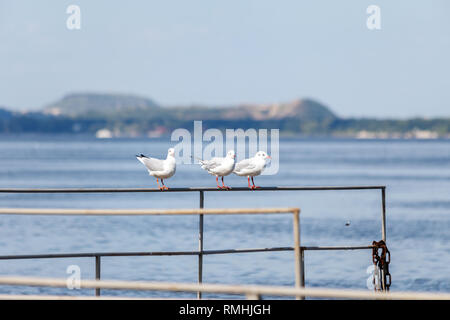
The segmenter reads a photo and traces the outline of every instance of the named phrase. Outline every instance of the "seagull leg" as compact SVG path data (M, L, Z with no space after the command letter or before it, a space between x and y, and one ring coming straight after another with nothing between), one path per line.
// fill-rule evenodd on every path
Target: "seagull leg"
M225 189L231 189L231 187L224 185L224 177L223 176L221 177L222 183L222 187Z
M253 189L251 185L250 184L250 176L248 176L248 188Z
M253 175L251 178L253 184L252 189L256 189L261 187L255 185Z
M163 190L159 183L159 179L157 177L156 181L157 179L158 188L161 190Z
M170 189L166 186L165 185L163 179L161 179L161 181L163 185L162 190L168 190Z
M223 189L222 188L219 184L218 180L218 176L216 176L216 180L217 186L219 189Z

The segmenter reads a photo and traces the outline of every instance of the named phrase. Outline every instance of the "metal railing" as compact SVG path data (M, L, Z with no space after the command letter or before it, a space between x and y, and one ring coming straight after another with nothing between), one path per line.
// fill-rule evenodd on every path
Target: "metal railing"
M297 288L282 286L242 285L179 283L137 281L85 280L81 280L79 284L80 288L88 289L129 290L152 291L181 292L199 292L238 295L243 295L248 299L261 299L262 296L270 296L291 297L306 296L324 298L353 299L402 300L450 300L450 293L405 292L373 292L360 290L315 288ZM0 285L32 286L45 287L67 287L67 279L23 277L0 277ZM83 296L13 295L0 295L0 299L91 299L95 297ZM102 297L105 299L136 299L131 298L116 296Z
M235 209L171 209L167 210L157 209L65 209L46 209L24 208L0 208L0 214L23 215L78 215L87 216L98 215L102 216L109 215L134 215L211 215L230 215L253 214L274 214L293 213L294 239L293 249L295 253L295 272L296 286L300 287L302 284L300 280L303 273L302 266L300 263L300 224L299 218L300 208L257 208ZM0 258L4 260L9 259L42 258L62 258L61 254L52 255L2 256ZM242 252L271 251L272 248L260 248L256 249L240 249L218 250L214 253L233 253ZM96 279L100 280L100 256L109 255L104 253L94 254L96 261ZM180 255L200 254L197 252L159 252L159 255L175 254ZM125 255L155 255L155 252L137 253L132 253L126 252ZM64 254L64 257L73 257L76 255L79 257L90 255L92 257L92 253L84 254ZM100 288L95 288L97 297L100 295ZM110 253L116 256L121 253ZM214 254L210 251L209 254Z
M95 279L100 281L101 273L101 257L138 256L161 256L184 255L198 255L198 283L203 283L203 255L281 251L294 251L299 257L296 261L296 286L303 287L305 282L304 263L304 251L311 250L371 250L375 247L371 245L349 246L300 246L300 238L298 245L294 244L294 247L281 247L237 249L203 250L204 216L208 210L202 211L196 211L192 209L189 214L199 214L199 242L198 251L168 251L146 252L99 252L77 253L45 254L11 255L1 255L0 260L27 259L72 258L95 257ZM234 188L230 190L222 190L215 188L173 188L163 191L153 188L89 188L37 189L0 189L0 193L111 193L162 192L199 192L199 208L204 209L205 192L256 192L279 191L322 191L369 190L381 190L381 239L386 242L386 186L312 186L310 187L263 187L253 190L246 188ZM146 211L154 213L163 211L169 212L172 210L142 210L138 209L126 210L103 210L95 209L85 210L81 213L80 209L44 209L50 214L57 214L63 212L68 214L92 214L101 215L114 211L118 214L136 215L142 214ZM37 209L7 209L0 209L0 214L6 214L16 210L16 214L39 214ZM295 223L295 213L294 215L294 233L300 233L299 221ZM96 296L100 296L100 288L96 288L95 292ZM201 299L202 295L199 290L196 298ZM209 212L215 211L232 209L215 209ZM381 288L385 290L385 285L381 282ZM298 230L295 230L297 224Z

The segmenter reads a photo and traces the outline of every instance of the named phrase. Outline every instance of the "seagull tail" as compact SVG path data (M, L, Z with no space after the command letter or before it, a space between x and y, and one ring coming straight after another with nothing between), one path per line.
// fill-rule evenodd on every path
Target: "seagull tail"
M199 164L203 164L203 160L197 157L191 156L191 158L199 161Z
M147 158L145 155L141 154L140 155L136 155L137 160L143 164L145 165L144 158Z

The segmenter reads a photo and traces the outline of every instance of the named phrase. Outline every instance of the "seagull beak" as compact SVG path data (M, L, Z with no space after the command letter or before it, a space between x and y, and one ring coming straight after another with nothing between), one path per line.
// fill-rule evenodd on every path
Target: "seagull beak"
M271 156L267 155L268 160L269 159L272 159Z

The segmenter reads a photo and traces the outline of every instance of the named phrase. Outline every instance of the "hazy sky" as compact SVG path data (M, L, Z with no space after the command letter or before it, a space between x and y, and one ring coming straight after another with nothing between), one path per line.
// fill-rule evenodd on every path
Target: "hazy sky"
M0 0L0 105L18 109L38 108L74 91L95 91L139 94L153 99L162 105L261 103L289 101L300 97L311 97L325 103L340 116L408 117L417 116L450 116L450 0L395 1L365 0L293 1L238 0L216 1L209 0L127 1L86 0L58 1L51 0L29 1ZM67 7L73 3L81 8L81 30L70 30L66 27ZM381 30L368 30L366 8L373 4L381 7Z

